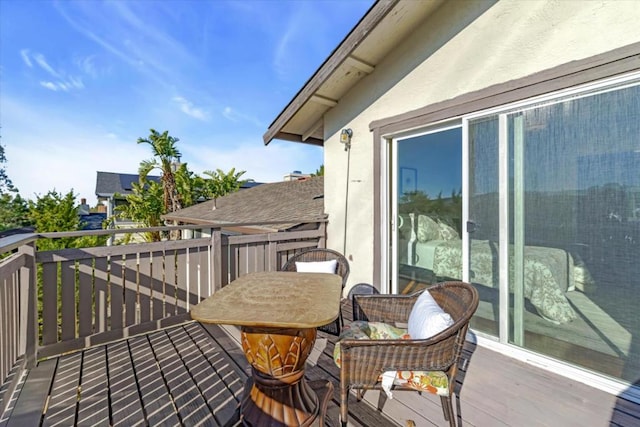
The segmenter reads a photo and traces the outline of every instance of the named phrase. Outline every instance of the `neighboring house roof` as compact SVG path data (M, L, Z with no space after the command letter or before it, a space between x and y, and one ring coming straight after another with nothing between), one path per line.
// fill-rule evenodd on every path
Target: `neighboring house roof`
M104 198L108 198L118 194L124 196L132 194L132 183L138 183L139 179L139 174L127 174L97 171L96 189L95 193L97 197ZM159 182L161 178L158 176L147 176L147 179Z
M262 228L285 230L295 227L303 221L314 221L325 218L324 211L324 196L323 177L319 176L298 180L267 183L188 207L176 212L165 215L163 219L192 224L210 224L220 225L226 223L263 223ZM272 222L282 221L292 221L285 224L268 224Z
M269 127L263 138L265 145L269 144L274 138L317 145L324 145L324 128L323 117L329 109L337 105L342 96L374 70L377 64L424 21L425 17L431 14L443 4L446 0L426 1L402 0L379 0L369 10L354 28L305 84Z
M96 196L103 198L111 197L116 193L123 196L132 194L133 190L132 183L139 183L139 174L127 174L97 171L96 191ZM262 184L263 183L252 181L248 181L242 184L241 189L248 189ZM147 179L153 181L160 182L161 178L160 176L147 176Z
M33 233L35 232L35 228L30 226L26 227L10 229L0 231L0 238L2 238L18 234Z

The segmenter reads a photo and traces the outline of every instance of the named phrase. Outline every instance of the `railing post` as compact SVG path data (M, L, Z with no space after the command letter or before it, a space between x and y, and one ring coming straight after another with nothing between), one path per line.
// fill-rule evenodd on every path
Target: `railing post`
M268 261L268 271L277 271L281 268L278 264L278 254L277 249L278 243L274 241L269 241L268 246L267 263Z
M19 252L25 256L25 266L20 269L20 305L22 309L20 315L20 350L24 351L26 366L29 369L35 367L37 359L38 337L37 288L37 276L35 252L35 244L33 242L19 247Z
M214 293L222 288L222 283L223 273L229 273L225 271L226 269L222 264L222 233L220 228L212 229L211 242L212 252L213 274L213 291Z
M320 225L321 236L318 242L318 247L321 248L326 248L326 238L327 232L326 227L327 229L327 223L325 222L321 222Z

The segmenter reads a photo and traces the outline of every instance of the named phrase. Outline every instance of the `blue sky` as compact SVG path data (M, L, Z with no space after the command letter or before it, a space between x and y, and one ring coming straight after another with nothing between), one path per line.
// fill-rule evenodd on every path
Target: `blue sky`
M152 157L149 145L136 143L138 137L147 137L151 128L178 138L177 146L190 170L201 175L206 170L246 170L244 177L263 182L278 181L293 169L312 174L322 163L322 148L275 140L265 147L262 138L269 125L372 5L374 0L274 0L236 1L202 0L132 0L98 1L0 0L0 142L5 148L7 174L24 198L32 199L53 189L64 194L71 190L94 206L96 171L137 173L139 163Z

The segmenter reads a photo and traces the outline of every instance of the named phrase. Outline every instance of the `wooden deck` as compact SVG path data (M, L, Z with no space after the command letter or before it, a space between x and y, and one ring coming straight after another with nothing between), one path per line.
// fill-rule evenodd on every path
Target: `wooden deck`
M225 426L238 425L237 408L249 369L237 339L239 334L236 328L189 323L46 360L30 371L18 389L7 413L0 421L0 426L103 426L145 426ZM517 361L484 348L468 344L458 380L459 399L454 403L461 426L640 426L640 410L637 404ZM395 392L392 400L383 399L383 412L374 409L379 402L379 392L367 392L364 402L350 401L350 424L356 426L383 426L404 425L410 419L418 426L447 426L437 397L413 392ZM331 378L335 387L325 426L339 426L339 371L332 359L335 337L319 333L316 348L309 359L307 377L311 380ZM345 305L346 319L350 316L350 309Z

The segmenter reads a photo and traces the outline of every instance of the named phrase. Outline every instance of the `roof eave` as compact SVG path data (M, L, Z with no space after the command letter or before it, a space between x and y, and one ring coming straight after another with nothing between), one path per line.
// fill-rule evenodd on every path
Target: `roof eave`
M307 138L303 140L302 135L295 135L295 138L281 131L301 107L307 103L323 84L329 80L335 71L395 6L401 0L378 0L369 10L360 21L317 70L269 127L267 131L263 136L264 144L268 145L273 139L283 139L296 142L303 142L321 146L325 142L315 138Z

